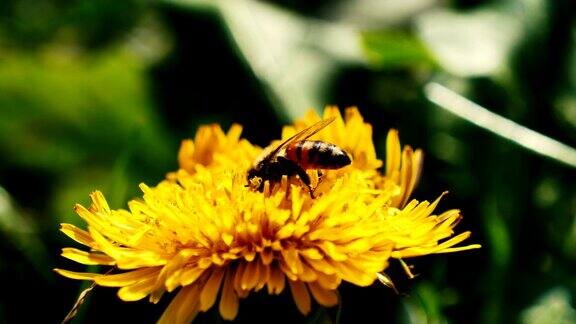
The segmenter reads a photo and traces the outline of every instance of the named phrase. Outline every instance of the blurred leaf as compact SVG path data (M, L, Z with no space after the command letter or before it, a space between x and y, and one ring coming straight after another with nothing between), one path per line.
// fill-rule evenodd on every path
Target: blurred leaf
M293 119L302 116L311 106L319 109L325 105L323 94L340 62L363 62L362 52L357 40L358 34L356 30L348 26L329 23L303 17L266 3L248 0L237 0L235 1L214 1L220 13L233 41L253 72L269 90L269 94L279 115ZM169 3L173 3L195 9L199 2L194 0L164 0Z
M343 23L353 25L363 29L378 29L404 23L419 13L441 2L438 0L398 0L394 1L372 0L355 0L353 1L343 1L335 2L334 5L327 8L329 17Z
M379 32L366 32L362 33L362 43L367 57L373 66L380 69L411 68L426 66L431 66L436 63L426 48L420 40L410 34L394 31L381 31Z
M140 19L147 13L151 1L131 0L118 1L110 0L93 1L89 0L61 1L56 0L3 0L0 4L0 37L5 42L9 42L11 47L38 48L57 39L71 42L92 48L101 48L125 36L138 24Z
M197 9L206 10L212 10L217 8L217 4L218 0L167 0L166 3L172 4L185 7L188 9L192 9L197 10Z
M278 113L292 119L303 115L307 109L314 106L318 109L324 104L321 95L324 85L335 67L333 59L313 49L304 43L306 37L313 27L313 22L304 19L294 14L269 5L253 1L228 1L220 3L220 9L227 27L238 48L255 74L271 91L272 99L278 102L277 108L285 108Z
M576 136L574 136L574 130L576 127L576 53L576 24L572 28L572 32L571 43L569 47L569 52L567 66L565 73L567 83L566 88L560 88L561 93L555 98L554 107L555 116L561 126L566 129L566 133L574 140Z
M26 258L29 262L33 264L35 269L48 280L51 277L44 271L50 263L47 257L48 253L45 249L43 242L39 239L38 232L34 223L23 214L14 204L14 203L7 191L0 187L0 231L4 237L14 245Z
M500 198L497 194L484 195L483 211L482 212L484 219L490 257L490 266L486 274L482 279L491 283L486 289L486 295L491 297L485 301L482 310L483 321L488 322L497 322L502 320L506 308L505 301L507 291L501 288L505 283L510 266L513 241L510 234L510 229L498 203Z
M576 323L576 310L572 307L571 302L572 297L569 291L565 288L557 287L543 294L534 305L524 310L521 314L521 323L528 324L563 324Z
M95 190L122 192L114 195L113 203L118 203L118 198L138 192L137 184L144 181L154 185L172 167L176 158L176 141L170 141L160 119L154 112L147 79L148 59L136 54L128 48L121 46L107 52L92 56L75 52L68 48L55 47L38 54L12 53L0 53L0 106L3 110L0 120L0 132L11 135L0 137L0 153L4 158L0 163L0 172L4 168L25 172L32 169L50 177L52 199L47 202L49 218L43 225L52 226L64 221L77 224L79 220L71 211L75 203L87 203L88 194ZM123 172L111 179L113 165L125 154ZM134 130L138 130L138 136L134 136ZM12 176L7 172L3 177ZM122 153L128 149L130 154Z
M117 159L112 169L110 177L110 181L107 192L108 196L107 200L110 206L126 206L126 200L130 198L126 195L130 192L130 170L134 161L133 157L135 146L134 144L139 142L140 133L138 129L135 129L127 146Z
M139 161L140 157L135 155L136 149L140 146L142 141L140 129L135 129L126 142L125 146L117 156L112 166L107 168L94 166L82 167L72 171L68 171L56 185L52 209L53 213L57 218L57 222L64 222L84 226L83 220L72 212L72 206L77 203L85 205L89 204L88 193L99 190L105 194L108 204L113 208L124 208L128 199L141 195L138 184L145 182L152 185L156 185L156 181L150 182L148 178L143 178L144 174L140 174L143 162ZM162 179L168 169L162 168L152 174L151 179ZM163 159L176 159L175 150L173 154L167 154Z
M307 317L305 323L310 324L326 324L331 323L331 320L325 308L323 307L318 307L316 311L314 313Z
M489 245L490 243L491 263L497 270L501 271L506 268L510 260L510 256L512 248L510 234L504 217L502 217L497 201L497 198L493 197L487 197L484 203L484 210L483 212L485 220Z
M429 139L430 144L429 144L431 152L438 158L451 163L455 165L461 165L469 156L468 148L466 144L462 142L462 140L453 136L448 133L444 132L435 132Z
M567 234L564 238L563 248L563 252L571 258L576 260L576 216L572 215L571 220L571 224L569 224Z
M557 114L557 118L560 123L568 126L567 129L572 129L576 128L576 96L573 95L573 90L570 90L567 94L557 97L555 104L554 102L555 113ZM576 89L576 83L574 83L573 88Z
M138 125L142 130L142 136L148 140L147 146L138 150L151 148L166 152L164 133L152 112L145 77L145 66L131 53L119 50L95 57L88 57L68 52L63 48L55 48L41 55L6 54L0 62L0 106L4 107L0 123L0 131L11 136L0 137L0 151L6 159L2 162L55 172L59 172L87 162L94 164L110 161L123 147L132 130ZM166 158L159 154L148 157L156 160Z
M540 208L545 208L550 207L556 203L560 197L559 187L561 189L560 183L555 179L550 177L542 178L536 186L534 193L534 201L536 206Z
M503 69L514 46L521 37L521 21L504 10L488 8L465 13L460 13L452 10L444 9L431 10L419 16L416 23L419 35L444 69L452 74L465 77L489 75L499 72Z
M420 282L416 288L412 297L405 299L403 303L405 312L403 315L406 316L402 320L403 323L441 323L446 322L442 313L441 301L439 300L440 294L432 284L428 282Z

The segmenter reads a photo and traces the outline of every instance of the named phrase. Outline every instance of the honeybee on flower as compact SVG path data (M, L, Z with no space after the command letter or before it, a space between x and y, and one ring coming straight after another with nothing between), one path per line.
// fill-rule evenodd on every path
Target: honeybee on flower
M257 190L262 191L264 187L264 181L279 182L283 176L288 176L297 175L307 188L311 198L314 198L314 191L310 184L311 182L310 178L306 172L307 169L339 169L350 164L351 160L347 153L341 148L334 144L322 141L312 141L307 139L315 134L331 123L335 118L322 120L292 136L271 150L264 150L262 154L256 159L252 167L248 170L247 174L248 186L258 177L262 181L258 182Z
M111 266L118 269L118 273L108 274L74 272L60 269L55 270L66 277L92 281L101 286L119 287L118 296L127 302L147 298L155 304L166 292L176 294L159 321L165 323L184 323L192 321L198 313L207 311L217 303L222 318L232 321L238 314L239 300L265 288L270 295L280 294L288 288L300 313L309 314L314 299L319 305L329 307L338 304L337 289L343 280L358 286L368 286L378 279L382 281L390 260L395 258L405 265L404 259L430 254L452 252L478 248L477 244L455 247L471 235L468 231L454 236L454 227L461 218L459 210L450 210L437 215L433 214L440 198L431 203L408 200L420 175L422 153L409 147L401 148L396 130L388 133L385 173L379 172L384 163L376 157L371 126L364 122L357 108L348 108L343 118L337 108L328 107L321 118L312 111L301 120L283 130L282 139L270 148L298 157L292 150L316 144L298 144L315 134L319 141L337 144L340 149L352 158L346 167L327 170L320 181L316 167L298 169L299 180L308 176L311 182L304 186L284 172L278 177L267 177L265 173L254 174L264 180L260 192L246 186L246 176L258 156L271 156L240 137L241 127L234 124L226 134L217 124L200 128L194 140L184 140L178 155L180 170L168 174L167 179L152 187L141 185L144 197L128 202L128 209L111 210L101 192L93 192L91 207L75 206L76 213L88 223L87 230L68 224L61 225L63 233L90 249L86 251L73 248L64 249L62 255L78 263Z

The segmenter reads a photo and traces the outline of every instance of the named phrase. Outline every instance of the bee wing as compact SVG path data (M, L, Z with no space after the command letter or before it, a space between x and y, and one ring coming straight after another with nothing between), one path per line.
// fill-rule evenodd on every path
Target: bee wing
M302 140L304 140L310 137L318 132L335 120L335 116L331 118L322 120L307 128L297 133L282 143L271 152L268 156L273 157L285 147L292 143Z

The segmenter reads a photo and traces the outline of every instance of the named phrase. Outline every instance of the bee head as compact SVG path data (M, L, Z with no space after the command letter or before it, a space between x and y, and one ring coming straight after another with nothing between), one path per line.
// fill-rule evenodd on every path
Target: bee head
M251 188L255 190L261 191L263 187L264 182L263 181L261 173L261 169L260 169L256 167L253 167L248 170L246 177L247 183L245 186Z
M246 178L248 182L249 183L250 183L252 179L258 176L258 172L255 167L252 167L248 170Z

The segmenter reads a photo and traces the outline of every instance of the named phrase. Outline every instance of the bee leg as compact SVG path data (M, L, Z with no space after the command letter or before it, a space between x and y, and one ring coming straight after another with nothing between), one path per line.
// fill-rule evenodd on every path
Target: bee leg
M304 169L303 169L297 165L295 165L295 170L301 180L307 187L311 198L314 199L315 199L314 191L311 186L311 182L310 178Z
M318 177L318 181L316 187L318 187L323 180L324 178L323 179L324 173L321 171L323 170L317 170Z
M304 169L294 162L289 160L282 157L278 157L277 159L279 163L281 163L284 168L285 166L288 175L294 175L294 174L298 175L301 181L305 184L308 189L311 198L314 199L314 191L311 186L311 182L310 178Z
M318 176L318 180L316 186L314 190L321 184L324 178L324 173L320 170L317 171Z
M258 193L259 192L263 192L264 190L265 182L263 179L259 184L257 188Z

